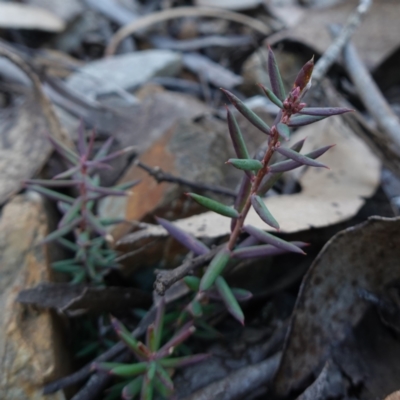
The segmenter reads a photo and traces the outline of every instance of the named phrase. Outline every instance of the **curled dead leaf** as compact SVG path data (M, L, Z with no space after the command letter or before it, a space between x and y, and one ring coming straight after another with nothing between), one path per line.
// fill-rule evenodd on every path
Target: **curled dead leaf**
M400 278L400 271L398 261L400 257L400 218L371 217L368 221L340 232L329 241L316 259L304 278L293 314L280 366L275 381L275 390L280 395L285 394L301 385L327 358L333 345L343 341L350 329L360 321L369 305L358 295L361 288L378 294L389 285Z

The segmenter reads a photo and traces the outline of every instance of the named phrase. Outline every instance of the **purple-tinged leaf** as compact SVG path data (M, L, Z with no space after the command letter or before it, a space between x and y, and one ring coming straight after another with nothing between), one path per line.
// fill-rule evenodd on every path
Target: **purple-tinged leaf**
M288 125L282 123L278 123L276 126L276 128L280 136L284 138L285 141L288 141L290 137L290 130L288 126Z
M266 244L268 245L262 245L246 247L235 249L232 253L233 258L241 259L245 259L258 258L278 255L287 253L287 251L276 247L272 245ZM301 242L296 242L289 242L298 247L304 247L308 244Z
M245 204L251 189L251 182L248 176L249 175L244 175L240 184L239 188L238 193L235 199L234 208L236 210L240 213L242 210ZM237 218L233 218L231 221L231 231L233 232L234 229L237 221Z
M212 260L201 280L200 287L200 291L205 291L209 289L214 283L216 279L222 272L226 266L230 258L230 251L225 247L218 252Z
M62 156L73 164L75 164L79 163L79 158L78 154L77 154L62 143L50 135L47 135L48 139L51 143L57 152Z
M245 232L255 237L260 241L274 246L287 251L292 252L303 254L306 254L302 249L293 244L275 236L267 232L261 230L249 225L248 225L243 228Z
M225 94L238 111L255 126L260 130L265 133L269 135L271 130L269 126L256 114L238 98L234 95L225 89L221 89Z
M85 156L87 152L87 144L85 136L84 125L83 121L81 120L79 125L78 132L78 141L77 145L79 153L81 157Z
M70 207L59 222L58 224L58 228L60 228L71 222L71 221L79 215L80 210L82 206L82 198L78 197Z
M329 168L329 167L304 155L292 150L288 148L280 147L279 147L275 150L286 157L291 159L301 164L310 166L315 167L321 167L330 169Z
M193 321L190 321L183 326L161 349L156 353L156 359L161 359L167 356L172 354L174 350L178 345L182 343L194 333L196 329L193 325Z
M96 154L93 158L93 160L98 160L101 158L105 157L108 153L111 147L114 140L114 137L109 137L103 144Z
M101 236L106 236L108 232L107 231L101 224L98 218L89 211L87 209L84 215L85 220L88 222L88 223L94 230L97 233Z
M241 302L249 300L253 297L253 294L251 292L244 289L236 288L231 288L231 290L233 294L238 302Z
M96 160L97 161L88 161L84 162L84 165L87 167L92 167L95 169L101 169L112 170L113 168L111 165L104 163L101 162Z
M54 231L41 241L41 244L45 244L57 239L58 239L64 236L74 229L79 223L81 223L82 219L83 218L79 217L62 227Z
M165 368L176 368L183 367L197 363L203 361L211 356L210 354L196 354L198 355L193 355L189 356L174 358L167 358L159 360L159 364Z
M244 325L244 315L239 304L236 299L229 286L223 277L219 276L215 282L216 287L229 313L243 325Z
M199 288L200 282L200 278L193 276L189 276L184 277L183 280L190 290L197 292Z
M26 185L37 185L49 187L69 187L73 186L78 185L82 182L78 180L56 180L36 179L28 179L23 182Z
M75 166L53 177L52 179L55 180L61 179L68 178L79 172L81 168L80 166Z
M263 164L258 160L252 159L238 159L230 158L226 163L226 164L230 164L234 166L235 168L246 171L254 171L256 172L263 168Z
M287 125L290 127L299 127L311 124L322 120L328 117L324 116L308 115L300 115L298 114L291 117Z
M295 169L303 165L296 161L292 160L286 160L270 165L269 167L269 171L273 173L279 173ZM318 149L306 154L307 158L315 159L321 156L327 151L335 145L328 145L330 146L325 146L319 149Z
M110 154L101 158L100 158L93 161L104 163L104 162L108 162L118 157L134 152L138 148L135 146L130 146Z
M283 104L281 100L268 88L261 84L259 84L259 85L265 94L269 99L269 100L281 109L283 109Z
M75 201L75 199L71 197L55 191L43 187L38 185L29 185L28 187L29 189L37 192L53 200L61 201L66 203L71 204Z
M86 159L89 159L91 154L93 150L96 133L94 129L93 129L89 137L89 141L87 146L87 150L85 155Z
M173 391L174 387L173 383L169 375L162 366L158 363L157 364L156 375L159 380L160 378L161 383L171 392Z
M163 297L158 305L156 317L154 323L154 341L151 347L150 346L150 350L155 351L160 347L163 329L164 324L165 308L165 298Z
M162 218L155 217L158 223L173 237L196 255L202 255L207 253L211 250L200 241L190 234L168 221Z
M235 202L234 206L237 211L241 212L246 202L249 192L250 194L251 186L251 182L248 176L243 176Z
M229 133L237 156L242 159L246 159L250 158L247 148L245 143L240 129L236 119L233 113L232 113L227 106L227 118Z
M87 187L88 191L98 193L103 194L107 196L126 196L127 194L127 192L122 190L117 190L113 188L99 187L88 185Z
M330 116L343 114L345 113L354 111L354 110L346 108L334 107L326 107L321 108L317 107L305 107L298 113L301 114L313 116L323 116L327 117Z
M221 215L232 218L237 218L239 215L237 211L231 207L225 205L221 203L203 196L195 194L196 193L186 193L186 195L194 200L201 205Z
M237 249L244 247L254 246L260 243L259 242L256 238L253 237L253 236L249 236L241 242L236 246L236 250Z
M114 189L119 190L123 190L125 191L132 188L133 187L137 185L141 182L141 179L136 179L138 180L135 180L119 184L114 187Z
M268 72L271 85L273 92L282 102L285 98L285 91L283 83L277 62L274 54L271 48L269 46L268 53Z
M132 400L136 397L135 396L139 394L141 389L143 378L144 377L141 376L137 377L126 385L123 389L121 394L123 400Z
M136 340L121 322L116 319L117 318L112 317L111 320L112 325L115 331L119 337L127 346L129 348L133 351L140 361L148 360L151 354L147 347L142 343Z
M299 87L301 92L309 85L311 78L314 66L314 57L304 65L297 76L295 81L294 84L294 88Z
M263 196L270 190L281 177L284 173L276 173L268 172L264 177L262 181L258 191L257 194L262 197ZM305 140L306 139L302 139L291 146L291 149L297 152L300 152L304 144Z
M270 212L264 203L264 202L261 197L260 197L256 195L252 195L251 198L251 202L254 209L259 216L265 223L274 228L278 230L280 229L279 224Z

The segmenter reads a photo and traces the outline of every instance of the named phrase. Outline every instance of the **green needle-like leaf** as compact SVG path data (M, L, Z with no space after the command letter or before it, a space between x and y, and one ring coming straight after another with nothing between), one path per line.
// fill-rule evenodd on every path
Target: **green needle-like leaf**
M66 203L71 204L75 201L75 199L71 197L44 187L37 185L28 185L29 189L33 190L46 196L47 197L52 198L50 199L61 201Z
M235 318L244 326L244 316L243 312L232 291L227 283L223 277L220 276L216 279L215 283L217 290L229 312Z
M290 130L288 126L288 125L282 123L278 123L276 126L276 128L280 136L284 138L285 141L289 140L290 136Z
M250 158L247 148L245 143L240 129L236 119L233 113L227 107L227 118L229 133L236 153L238 157L242 159L246 159Z
M312 166L313 167L321 167L328 168L326 165L319 162L295 151L287 148L281 147L280 147L276 149L276 151L285 156L304 165Z
M149 365L147 372L143 381L141 393L141 400L152 400L153 398L153 388L154 380L156 369L156 364L153 360Z
M235 168L246 171L254 171L256 172L263 168L263 164L259 161L254 159L235 159L231 158L225 163L230 164L232 164Z
M198 277L192 276L187 276L183 278L184 283L193 291L197 292L199 288L200 284L200 280Z
M64 236L74 229L82 220L82 219L83 218L79 217L64 226L63 227L58 229L47 236L41 243L43 244L48 243L61 237Z
M261 84L259 84L259 85L266 95L270 100L273 103L280 108L283 109L283 104L281 100L268 88Z
M240 216L239 215L238 212L234 209L219 202L208 198L203 196L192 193L187 193L187 195L201 205L215 212L224 216L232 218L236 218Z
M203 291L208 290L214 283L217 278L222 272L226 266L230 258L230 251L225 247L219 251L213 259L207 269L201 280L200 285L200 290Z
M143 376L138 376L140 377L137 377L133 380L123 387L122 394L122 398L125 400L130 400L134 399L136 395L140 393L143 380Z
M142 363L130 364L124 364L113 368L109 371L111 374L123 377L127 377L134 376L139 374L143 374L146 370L148 366L148 362L140 362Z
M225 89L221 89L225 94L238 111L255 126L263 132L269 135L270 133L270 127L256 114L238 98L234 95Z
M259 216L265 223L274 228L278 230L280 229L279 224L270 212L266 206L262 198L256 195L252 195L251 198L251 202L254 209Z

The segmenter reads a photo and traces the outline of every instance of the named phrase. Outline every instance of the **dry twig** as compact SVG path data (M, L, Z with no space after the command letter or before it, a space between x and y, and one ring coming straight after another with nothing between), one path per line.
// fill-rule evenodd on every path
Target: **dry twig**
M118 30L112 38L106 50L105 55L110 56L114 54L122 40L138 31L149 27L154 24L177 18L186 17L206 17L219 18L243 24L248 26L263 35L267 35L270 34L270 29L262 22L258 20L239 13L229 11L216 8L184 7L179 7L156 12L136 20Z
M203 266L207 263L211 261L213 258L223 246L223 244L213 249L209 252L203 255L196 257L185 262L178 267L172 270L166 270L158 271L158 273L154 284L154 288L157 293L162 296L168 288L181 279L186 276L192 271Z
M349 41L363 20L371 6L373 0L360 0L359 4L355 11L350 15L345 25L342 29L340 33L326 51L316 64L313 73L313 83L315 86L319 84L331 66L340 55L344 47Z
M158 167L151 167L138 160L135 161L135 165L149 173L158 183L165 182L176 183L180 185L186 186L198 190L209 191L214 193L236 198L237 193L230 189L218 186L199 183L190 181L181 177L177 177L171 174L164 171Z
M353 45L349 44L345 47L343 56L346 69L350 76L356 88L359 95L365 106L381 130L383 140L387 149L392 153L396 155L396 159L400 159L400 122L398 118L392 110L357 53ZM400 176L399 169L393 172Z

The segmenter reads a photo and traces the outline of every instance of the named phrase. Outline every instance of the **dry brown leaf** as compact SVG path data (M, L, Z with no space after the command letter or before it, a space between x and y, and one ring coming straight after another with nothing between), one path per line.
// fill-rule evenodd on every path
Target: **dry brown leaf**
M47 10L39 7L29 5L6 2L2 2L0 5L0 28L27 29L33 29L54 32L59 32L64 30L65 24L59 17Z
M362 318L369 305L359 295L359 289L380 293L386 286L400 278L399 260L400 256L400 218L371 217L368 221L340 232L329 241L311 266L303 280L293 315L280 366L275 381L276 392L281 396L300 386L327 358L332 348L345 338L350 331Z
M400 390L398 391L397 391L391 394L384 399L386 400L400 400Z
M400 8L397 0L381 0L378 2L373 2L372 6L364 21L358 29L352 40L360 54L363 60L369 68L373 68L380 64L399 44L398 31L392 27L396 26L400 17ZM288 31L278 34L279 39L290 39L304 43L314 49L320 54L324 53L332 42L328 29L329 24L345 24L349 15L357 6L359 1L351 0L327 9L320 9L308 10L304 13L303 18L299 24Z
M304 153L316 148L331 144L337 145L329 151L320 160L330 166L331 170L310 168L298 179L302 189L300 193L270 197L265 199L265 203L280 224L282 233L291 233L308 229L312 227L317 228L326 226L346 220L354 216L364 203L364 199L370 197L376 190L379 184L380 176L380 162L362 141L342 122L340 117L328 119L301 129L293 136L292 143L307 137L304 147ZM230 219L210 211L184 219L176 221L176 225L197 237L217 238L230 233ZM274 230L265 225L252 209L247 217L246 222L261 229ZM146 229L148 236L162 236L166 233L161 227L155 226Z

